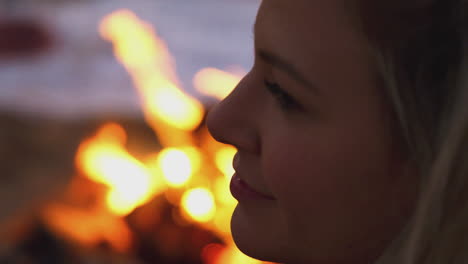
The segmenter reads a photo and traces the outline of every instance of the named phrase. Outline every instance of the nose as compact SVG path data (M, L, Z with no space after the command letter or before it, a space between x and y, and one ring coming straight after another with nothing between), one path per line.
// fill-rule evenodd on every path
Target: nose
M239 150L246 151L253 153L260 153L260 143L257 126L256 101L255 94L249 89L249 74L241 80L241 81L231 93L231 94L213 108L209 113L207 119L207 125L211 134L216 140L226 144L232 145Z

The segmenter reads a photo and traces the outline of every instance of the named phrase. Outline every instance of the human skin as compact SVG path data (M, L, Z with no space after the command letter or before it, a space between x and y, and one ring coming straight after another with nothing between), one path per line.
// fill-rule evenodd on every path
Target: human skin
M260 7L255 27L255 61L251 70L228 97L215 107L208 116L208 126L215 139L234 146L238 149L234 164L238 177L253 189L275 199L240 199L231 222L232 232L236 245L246 254L262 260L289 263L335 264L372 263L401 231L412 213L417 193L418 178L414 164L409 161L392 123L391 110L383 98L383 87L378 86L369 50L351 15L345 7L344 0L264 0Z

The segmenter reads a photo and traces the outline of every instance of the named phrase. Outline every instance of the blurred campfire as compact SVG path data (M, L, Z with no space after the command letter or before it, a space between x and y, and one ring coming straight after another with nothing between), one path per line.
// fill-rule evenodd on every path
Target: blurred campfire
M216 142L210 136L204 123L207 106L183 92L175 71L174 62L164 41L159 38L155 29L128 10L119 10L103 18L99 31L102 37L113 45L116 58L125 67L140 95L143 108L141 118L127 119L115 116L93 120L68 121L4 112L0 116L2 127L0 134L2 169L0 224L0 263L167 263L216 264L261 263L245 256L236 249L230 235L229 220L236 203L229 193L228 186L232 171L231 161L236 149ZM0 23L0 33L12 32L12 42L0 40L0 55L17 56L39 52L51 45L51 37L35 23ZM212 68L201 69L194 79L194 85L200 93L221 99L225 97L240 80L240 76Z

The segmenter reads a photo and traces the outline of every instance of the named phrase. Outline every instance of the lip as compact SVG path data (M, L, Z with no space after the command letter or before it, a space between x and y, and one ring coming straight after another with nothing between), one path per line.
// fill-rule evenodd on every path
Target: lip
M240 178L237 173L235 173L232 178L230 184L230 190L233 197L239 201L244 200L276 200L275 198L268 195L266 195L257 191L253 189L245 182L241 179Z

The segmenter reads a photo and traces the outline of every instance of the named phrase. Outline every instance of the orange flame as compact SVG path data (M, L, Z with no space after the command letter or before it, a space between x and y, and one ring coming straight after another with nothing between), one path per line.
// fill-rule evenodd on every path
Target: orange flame
M234 173L234 169L232 165L232 162L235 155L237 151L235 147L229 146L225 146L216 152L215 157L215 159L216 165L221 172L228 178L230 178Z
M132 238L131 232L123 220L112 216L103 212L97 212L81 211L67 206L56 204L51 204L42 212L42 216L51 229L55 231L60 235L74 240L85 245L98 246L100 242L107 241L115 249L120 252L126 252L130 249Z
M216 210L214 198L211 192L204 188L197 188L190 190L185 193L182 198L182 207L189 216L193 219L198 222L207 222L213 219Z
M224 99L237 85L240 81L241 77L236 75L213 68L206 68L199 71L195 76L193 80L194 87L200 92L206 95L212 96L220 100Z
M217 167L222 173L224 177L219 177L216 181L215 185L215 189L218 200L222 203L226 205L235 205L236 201L229 192L229 186L231 177L234 173L234 169L232 165L233 157L237 151L234 147L228 146L224 146L215 153L215 162Z
M126 151L123 145L126 137L125 132L119 125L110 123L105 125L100 129L95 137L84 141L80 146L76 157L78 165L90 179L103 184L109 187L109 191L106 200L108 208L113 212L119 215L125 215L129 213L138 206L143 204L155 195L156 190L161 191L161 182L156 182L156 177L153 176L145 166Z
M262 263L246 256L236 249L230 236L229 222L236 203L228 191L229 179L233 172L231 161L236 149L229 147L220 147L210 138L208 145L216 146L202 151L195 147L191 132L199 126L204 116L204 110L201 104L181 90L175 70L175 64L164 41L160 39L152 25L141 20L129 10L117 10L103 19L99 29L101 36L113 44L115 56L130 74L142 100L146 120L157 134L160 144L165 147L162 151L151 156L145 164L136 159L125 150L126 133L122 128L115 124L106 124L99 131L95 137L88 139L82 143L77 154L77 164L88 177L109 187L106 199L107 208L116 215L125 215L154 196L163 192L167 194L172 193L183 196L178 198L182 212L193 221L215 232L222 237L228 246L223 248L215 261L206 264ZM197 73L193 80L194 86L202 93L222 99L228 95L241 79L238 75L211 68L206 68ZM215 175L218 177L202 180L194 181L194 175ZM216 167L203 163L205 154L212 157L215 162ZM58 219L64 216L50 214ZM57 223L64 223L70 220L62 220Z
M191 131L198 127L204 117L204 110L202 105L179 89L173 62L166 44L160 39L151 25L140 20L135 14L128 10L119 10L105 17L100 26L101 36L114 44L115 55L131 75L144 103L146 119L157 133L164 146L185 145L190 141L189 136L180 131Z
M158 156L157 163L163 174L166 181L169 186L174 187L180 187L186 184L190 179L194 171L197 170L200 165L198 160L197 153L195 152L190 153L186 151L174 148L167 148L160 152Z
M206 264L224 264L229 263L233 264L237 263L250 264L259 264L263 263L268 264L270 263L260 261L252 258L244 254L240 251L237 248L233 243L231 243L225 246L220 244L213 243L205 246L202 252L202 258Z

